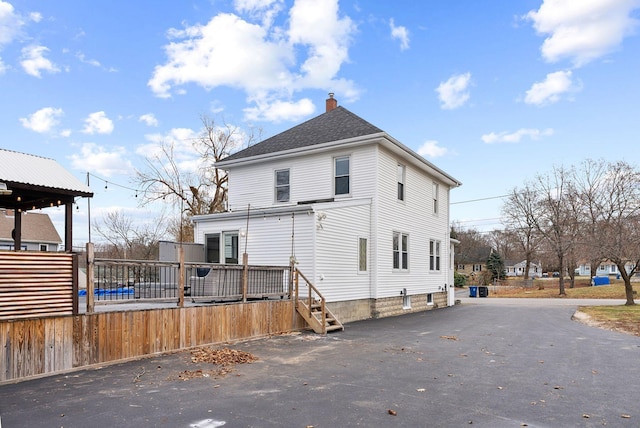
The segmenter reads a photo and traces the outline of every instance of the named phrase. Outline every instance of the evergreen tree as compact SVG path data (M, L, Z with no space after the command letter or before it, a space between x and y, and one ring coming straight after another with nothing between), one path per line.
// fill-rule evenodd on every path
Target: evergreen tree
M492 252L489 257L487 261L487 267L489 271L490 271L492 275L491 280L499 279L505 279L505 267L504 262L501 256L496 252Z

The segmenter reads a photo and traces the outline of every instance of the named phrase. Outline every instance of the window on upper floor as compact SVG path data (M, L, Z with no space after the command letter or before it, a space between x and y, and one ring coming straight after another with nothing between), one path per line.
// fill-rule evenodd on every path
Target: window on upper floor
M350 156L343 156L334 158L334 195L350 195Z
M401 201L405 201L405 166L400 164L398 164L397 169L397 199Z
M399 270L408 270L408 235L397 232L393 232L393 268Z
M473 267L473 272L478 272L482 271L482 265L480 264L474 264Z
M289 169L284 169L280 170L275 170L275 198L276 202L289 202L290 198L290 173Z
M439 211L439 204L438 200L439 196L439 184L435 182L432 183L433 191L433 213L438 215Z
M429 247L429 267L430 271L440 271L440 241L436 240L430 240Z

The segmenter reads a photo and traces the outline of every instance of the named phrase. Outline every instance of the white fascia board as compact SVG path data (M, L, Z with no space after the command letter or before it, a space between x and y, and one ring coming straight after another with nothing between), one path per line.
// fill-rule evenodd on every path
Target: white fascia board
M341 148L346 148L373 143L379 143L383 138L388 137L385 132L362 136L303 147L290 150L282 151L228 161L222 160L214 164L215 168L228 169L240 165L249 165L261 162L275 158L280 158L284 159L302 154L311 154L326 151L338 146Z
M462 185L461 182L445 172L408 147L389 135L386 135L386 141L390 142L382 145L403 157L412 161L414 165L420 168L429 174L437 176L443 181L453 187L458 187Z
M250 217L248 218L270 216L280 216L290 214L313 212L314 209L312 204L306 204L302 205L292 205L264 208L257 208L246 210L241 210L224 212L194 216L190 219L195 223L213 220L228 220L242 218L246 219L248 215Z

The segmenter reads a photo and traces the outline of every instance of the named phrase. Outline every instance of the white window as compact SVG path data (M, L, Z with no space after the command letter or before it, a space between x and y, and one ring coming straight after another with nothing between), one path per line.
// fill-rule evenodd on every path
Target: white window
M482 269L482 265L480 264L474 264L473 267L473 272L480 272Z
M433 191L433 196L432 194L433 200L433 213L438 215L439 211L439 205L438 201L439 193L439 184L435 182L432 183Z
M393 268L400 270L408 270L408 235L397 232L393 232Z
M344 156L342 157L338 157L334 159L334 195L350 195L350 156Z
M405 201L405 166L403 165L398 164L397 169L397 199L401 201Z
M236 231L234 232L226 232L223 234L224 240L224 259L226 264L238 264L238 248L239 244L238 239L238 232Z
M429 247L429 266L431 271L440 271L440 241L436 240L430 240Z
M361 272L367 272L367 238L359 238L358 243L359 243L358 248L359 252L358 257L359 262L358 271Z
M428 293L427 296L427 305L433 305L433 295L430 293Z
M44 252L48 251L48 245L46 244L39 244L39 247L40 251Z
M289 202L290 198L290 173L289 169L284 169L275 171L275 198L276 202Z

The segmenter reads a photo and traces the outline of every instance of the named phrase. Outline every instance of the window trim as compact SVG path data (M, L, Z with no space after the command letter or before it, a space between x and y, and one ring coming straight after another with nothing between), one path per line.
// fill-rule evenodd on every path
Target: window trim
M285 203L290 202L291 198L291 173L290 168L281 168L283 169L278 169L274 171L274 203ZM278 184L278 173L282 172L287 172L287 183L282 185ZM287 196L286 200L279 200L278 197L278 189L287 187Z
M347 197L351 195L351 155L344 155L340 156L335 156L333 159L333 195L336 197ZM346 175L337 176L337 162L346 159L348 162L348 171ZM338 178L344 178L347 177L347 184L348 192L344 193L337 193L337 182Z
M47 252L49 251L49 247L48 244L40 243L39 246L39 251L42 252Z
M397 200L402 202L406 201L406 166L402 164L398 163L397 166Z
M400 232L393 231L392 234L392 267L394 271L401 271L405 272L409 271L409 234Z
M429 244L429 272L440 272L441 270L442 249L442 245L440 240L430 239Z
M358 274L364 274L368 273L368 238L364 237L358 237L358 249L357 247L358 255ZM363 248L362 246L364 242L364 254L362 252ZM364 270L362 268L364 262ZM363 258L364 255L364 259Z
M432 198L433 204L432 208L433 212L434 215L438 215L440 210L439 209L439 183L438 183L434 181L432 183Z

